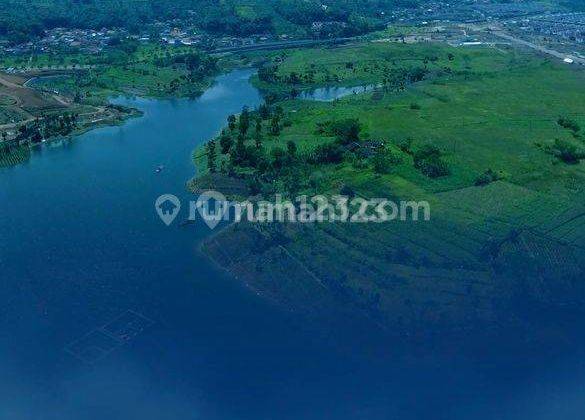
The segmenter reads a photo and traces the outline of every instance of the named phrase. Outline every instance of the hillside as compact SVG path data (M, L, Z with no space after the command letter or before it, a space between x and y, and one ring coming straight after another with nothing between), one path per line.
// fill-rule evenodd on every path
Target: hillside
M311 313L330 308L359 313L393 331L409 331L419 328L459 330L472 326L522 323L522 308L534 305L546 311L561 307L578 307L585 299L582 282L585 232L583 219L584 145L581 133L585 103L578 87L584 83L584 73L512 48L454 48L438 44L363 43L337 48L274 53L256 81L264 90L282 95L283 87L300 90L331 85L378 85L373 92L351 95L333 102L310 102L299 99L285 99L251 117L249 135L234 122L220 135L214 165L207 154L207 167L246 179L255 194L298 194L370 198L385 197L401 200L427 200L432 206L432 222L253 224L235 225L206 242L203 250L222 266L266 296L292 310Z
M15 41L22 41L41 34L43 30L58 27L98 28L107 27L124 27L135 33L143 30L145 24L174 19L189 19L202 28L211 32L238 34L279 32L293 28L307 28L315 21L338 21L347 24L350 31L361 32L376 21L375 17L383 10L389 10L395 7L411 6L416 4L416 0L339 0L324 8L317 0L304 1L300 0L170 0L151 1L135 0L35 0L31 1L17 0L7 0L0 3L0 35Z

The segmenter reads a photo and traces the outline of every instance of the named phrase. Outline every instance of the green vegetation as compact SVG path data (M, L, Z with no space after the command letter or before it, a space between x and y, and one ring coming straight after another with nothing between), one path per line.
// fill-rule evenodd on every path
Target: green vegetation
M487 171L482 174L477 178L475 182L475 186L485 186L504 178L501 174L496 172L491 169L488 169Z
M340 48L335 47L306 50L291 50L269 54L266 58L267 62L259 72L256 82L259 88L272 94L294 96L300 91L318 87L341 86L351 87L356 86L381 85L385 90L397 92L403 90L409 85L420 81L427 77L433 77L437 74L454 71L465 71L466 62L462 60L457 62L446 59L448 52L428 45L419 44L410 46L408 50L396 44L371 43L366 46L362 44Z
M376 44L371 43L330 49L270 53L266 66L272 68L277 61L279 66L272 74L285 75L294 70L304 81L306 72L314 70L316 77L306 87L324 86L327 73L341 82L379 85L376 91L328 103L287 100L259 108L250 118L258 118L260 131L238 130L237 118L233 118L221 139L222 149L221 160L227 171L261 177L257 159L271 163L273 148L283 149L289 141L295 142L298 151L293 170L303 172L304 188L309 188L310 173L317 170L328 175L321 182L329 186L352 183L368 184L366 179L380 175L398 190L407 192L410 184L430 193L495 182L500 178L494 174L506 173L510 182L525 184L546 191L554 186L553 173L565 177L567 168L555 165L550 153L567 163L572 150L554 139L571 140L578 127L578 120L559 119L557 115L578 115L584 107L583 99L576 89L584 81L581 73L568 71L545 60L512 50L501 51L478 48L461 50L436 44L430 45ZM267 92L276 92L282 88L281 78L258 81ZM402 85L387 82L403 75L405 71L423 75ZM239 137L239 152L250 150L250 156L241 156L236 160L243 165L235 165L231 155ZM546 108L534 101L534 93L548 98ZM527 174L541 172L544 167L551 177L531 178ZM385 144L384 151L377 156L372 141ZM380 56L377 70L371 63L373 56ZM260 151L249 149L254 144L261 144ZM319 167L323 163L337 164L337 167ZM375 178L371 185L381 184ZM353 56L352 66L346 65Z
M21 121L27 118L23 111L15 107L10 104L0 105L0 124L8 124Z
M21 146L9 145L8 143L0 142L0 168L5 167L13 166L24 162L28 160L30 156L30 149L27 145Z
M55 114L46 116L42 118L38 118L32 122L24 124L19 127L17 137L13 140L17 143L38 143L45 139L61 136L65 136L71 134L77 127L77 115L65 113L61 115Z
M560 117L557 122L562 127L572 131L577 134L580 130L580 126L574 121L568 118L562 117Z
M585 159L585 151L583 147L568 140L562 139L556 139L554 143L550 146L549 150L551 154L552 154L563 162L569 164L576 164L580 162L580 160Z
M429 145L424 145L413 154L414 167L421 171L425 175L431 178L437 178L449 175L450 173L448 166L442 158L442 152L436 146L428 144Z
M216 159L216 171L248 182L249 192L267 197L276 192L292 195L303 193L426 201L432 206L432 223L413 223L235 226L204 244L206 252L245 281L288 307L314 310L339 300L347 310L362 312L378 323L400 329L419 322L432 329L447 325L462 329L470 318L495 322L495 307L513 307L519 298L552 305L585 301L581 267L585 259L581 246L585 245L583 141L575 135L584 122L585 100L580 88L585 82L585 74L535 56L510 49L469 48L457 49L441 45L363 44L344 47L270 54L263 75L255 82L272 94L268 105L233 118L220 137L222 148ZM310 88L327 85L327 73L336 84L380 86L374 91L329 102L306 101L291 98L290 88ZM424 76L400 85L404 71L425 70Z
M216 60L205 54L193 49L143 45L131 41L117 42L99 56L85 56L62 53L32 55L25 63L14 57L4 57L2 63L6 67L14 67L25 69L33 74L48 75L25 83L27 77L3 74L3 82L0 86L0 120L3 142L24 146L53 138L81 132L97 125L116 124L125 118L139 113L135 111L108 104L108 97L122 93L138 94L144 96L186 96L197 95L212 82L212 78L219 70ZM4 151L4 156L21 149L12 146ZM21 161L5 157L4 162Z
M323 36L348 36L366 32L382 26L378 13L382 10L391 10L398 6L413 6L417 0L339 0L323 8L321 2L300 0L227 0L219 2L212 0L161 0L157 1L113 0L87 0L83 1L69 0L6 0L0 3L0 34L18 43L42 34L43 30L58 27L93 28L114 27L125 28L134 34L143 31L146 25L159 21L178 19L185 20L208 32L225 34L244 35L255 33L283 33L303 35L309 33L313 22L318 21L340 23L323 29Z
M68 77L58 77L42 79L35 85L39 88L73 97L76 102L101 103L109 96L123 92L144 96L197 96L211 83L213 77L219 70L217 59L191 48L150 45L139 45L130 41L109 49L109 51L99 57L89 57L79 58L75 55L56 54L35 56L35 64L47 69L56 68L75 62L78 70L72 69ZM6 67L12 63L3 63Z

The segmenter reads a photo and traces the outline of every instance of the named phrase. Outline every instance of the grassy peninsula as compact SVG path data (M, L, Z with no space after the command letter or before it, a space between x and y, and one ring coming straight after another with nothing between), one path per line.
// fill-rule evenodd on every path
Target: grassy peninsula
M379 224L235 225L208 240L202 248L217 262L259 291L291 310L322 313L334 308L365 316L373 322L393 331L406 331L422 325L431 330L460 330L472 325L522 324L523 303L531 302L545 311L560 307L579 307L585 298L581 267L585 261L584 173L585 144L581 129L585 124L584 71L511 47L472 46L457 48L437 43L414 44L367 42L334 48L269 53L255 81L268 95L267 105L230 117L223 132L209 144L199 160L215 178L223 176L245 183L248 194L270 198L275 192L293 196L300 193L425 200L432 204L432 223L394 222ZM299 91L331 85L356 86L374 84L377 89L325 103L298 99ZM192 188L204 187L205 177L192 183Z

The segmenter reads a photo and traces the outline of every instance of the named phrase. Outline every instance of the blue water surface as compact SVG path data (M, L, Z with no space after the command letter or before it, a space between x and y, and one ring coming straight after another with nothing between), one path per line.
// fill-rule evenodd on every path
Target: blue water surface
M166 227L154 212L154 200L166 192L188 199L184 183L193 175L192 151L220 130L229 114L238 112L244 105L255 107L262 101L257 91L249 84L250 70L238 70L221 77L202 97L192 100L120 99L116 102L140 108L145 114L118 127L99 128L79 137L41 147L24 165L0 170L0 420L150 420L375 419L585 419L585 386L582 347L576 343L569 352L546 348L528 353L521 347L507 347L505 334L491 349L434 354L431 343L401 344L363 331L332 335L324 326L304 324L263 299L217 269L197 251L199 243L210 231L202 224ZM130 310L153 324L97 361L86 363L70 347ZM154 170L164 164L162 173Z

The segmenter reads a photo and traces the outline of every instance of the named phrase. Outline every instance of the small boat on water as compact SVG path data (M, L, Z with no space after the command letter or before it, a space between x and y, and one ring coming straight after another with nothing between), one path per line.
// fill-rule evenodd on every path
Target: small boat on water
M164 166L163 165L159 165L156 169L155 172L158 173L162 172L164 170Z

